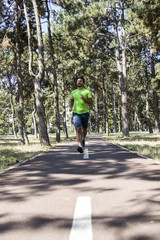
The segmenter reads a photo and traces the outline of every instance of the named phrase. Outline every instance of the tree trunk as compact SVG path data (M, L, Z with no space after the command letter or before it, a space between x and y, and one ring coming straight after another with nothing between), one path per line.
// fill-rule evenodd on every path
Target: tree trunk
M57 79L55 76L54 87L55 85L54 94L54 98L55 96L54 101L55 110L56 114L55 115L56 119L55 123L56 121L56 141L59 142L60 142L60 121L59 106L59 97L58 90Z
M160 132L160 128L159 115L158 99L158 95L156 89L154 89L153 92L153 99L154 109L155 125L155 132L158 133ZM153 52L152 54L150 50L151 62L151 75L154 80L155 76L155 70L154 57Z
M37 127L35 115L36 111L35 108L32 112L32 133L35 137L35 138L39 137L37 135Z
M18 97L19 103L18 118L19 136L21 144L23 145L25 144L24 133L23 128L24 130L24 117L23 119L24 106L23 89L23 85L21 73L21 59L20 48L19 35L20 35L19 31L20 27L19 29L18 11L18 5L16 1L15 12L15 20L16 26L15 31L16 49L16 75L18 83Z
M43 95L41 90L40 83L39 79L35 78L34 81L34 89L35 97L36 107L37 119L38 127L39 137L41 145L45 145L48 146L50 145L48 135L46 122L45 115L45 111L43 103Z
M122 51L122 62L120 59L120 46L119 42L118 29L116 17L116 10L114 7L114 25L115 41L116 45L115 50L116 60L119 77L119 82L121 93L121 102L122 120L122 137L128 137L129 135L128 119L127 102L127 87L126 68L126 39L125 30L124 25L125 27L124 10L124 2L123 4L120 0L121 10L121 17L122 35L122 47L121 45Z
M50 12L48 6L48 2L47 0L45 1L46 3L47 14L48 31L49 41L50 53L52 69L53 73L54 81L54 101L55 107L56 127L56 141L59 142L60 142L60 121L59 104L59 96L58 89L57 76L55 68L54 53L52 39L51 35L50 18Z
M153 133L151 122L149 111L149 81L147 69L147 62L145 65L145 73L146 87L146 116L148 123L149 133Z
M37 4L36 0L32 0L32 2L34 10L36 22L37 35L38 41L38 74L34 74L32 70L33 55L31 47L31 34L28 16L26 7L25 0L23 0L25 16L27 24L28 41L29 57L29 72L33 79L35 99L36 108L37 116L37 121L39 134L40 142L43 145L50 146L50 144L47 130L45 114L45 111L43 103L43 94L41 88L41 84L40 84L43 78L44 74L43 54L43 44L41 27L38 10Z
M150 118L149 109L149 94L147 90L146 93L146 117L148 122L149 132L149 133L153 133L151 122Z
M112 109L113 123L113 130L115 131L112 131L116 133L117 131L117 125L116 114L115 99L115 95L113 87L113 82L112 85Z
M121 127L121 104L120 97L118 97L118 132L121 132L122 128Z
M158 99L158 95L156 90L154 88L153 92L153 96L154 110L155 124L155 132L158 133L160 132L160 128L159 117L159 109L158 104L159 106L158 101L159 103Z
M24 135L26 144L29 145L29 141L26 129L24 127Z
M64 75L64 71L63 69L62 78L62 91L63 105L63 125L64 133L66 134L66 138L68 138L68 134L66 120L66 109L65 102L66 104L65 95L65 90Z
M9 74L8 73L9 88L10 101L12 114L12 131L15 138L17 139L17 136L15 126L15 112L13 100L13 95L12 86Z
M124 137L128 137L129 135L128 118L127 100L127 84L126 67L126 38L125 27L124 10L124 2L120 1L121 8L122 14L121 12L121 17L122 35L122 73L123 77L121 79L121 85L122 103L122 136Z
M98 108L98 94L96 89L95 96L95 124L97 133L99 133L99 121Z
M137 106L134 114L134 128L135 132L137 129L139 132L139 129L142 130L142 125L138 116L137 110Z
M13 101L13 97L10 92L10 100L12 115L12 131L15 138L16 140L17 138L17 136L15 126L15 113Z
M133 123L134 131L138 130L137 129L137 114L135 110L134 115L134 125Z
M32 134L34 134L35 138L38 138L37 128L36 115L36 107L35 98L35 94L34 96L34 106L33 104L34 110L32 112Z
M105 110L104 113L105 119L104 117L105 121L105 132L108 137L109 135L109 130L108 115L108 100L107 96L106 83L104 78L104 74L102 75L103 89L103 98Z

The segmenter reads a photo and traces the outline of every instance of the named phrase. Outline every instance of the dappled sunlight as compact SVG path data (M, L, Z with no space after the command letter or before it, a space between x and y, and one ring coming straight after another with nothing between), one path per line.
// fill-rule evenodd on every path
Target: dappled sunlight
M57 148L46 153L45 158L42 154L35 159L26 163L22 166L17 168L13 173L11 172L5 176L5 174L1 176L1 183L6 185L2 178L7 179L7 185L13 187L11 192L4 190L0 192L2 199L15 200L24 200L35 194L44 194L49 191L56 191L57 187L74 187L75 184L79 189L85 183L90 182L87 176L99 176L100 179L129 179L153 181L160 181L160 169L158 165L155 167L153 163L151 162L145 166L140 162L140 158L136 155L131 153L128 156L128 152L112 144L108 144L101 148L97 145L88 146L90 159L87 160L83 158L81 154L77 154L76 147L70 143L70 144L58 146ZM17 189L23 185L25 189L25 194L18 197ZM11 194L13 198L9 198ZM13 179L12 174L15 175ZM16 196L14 199L14 192Z
M83 159L83 154L77 153L77 149L76 142L71 142L60 144L55 148L50 150L43 155L40 155L15 169L0 176L0 183L2 187L0 191L1 207L2 207L0 223L0 234L19 232L22 230L27 232L29 230L33 233L37 230L39 232L53 227L60 232L66 229L66 239L68 239L70 229L71 229L74 207L77 196L86 195L91 197L92 201L92 221L94 232L94 239L99 239L95 237L98 231L103 229L108 236L117 236L117 240L134 240L135 231L141 240L144 235L146 240L153 239L149 237L159 223L160 215L159 205L160 203L159 191L160 179L160 166L149 160L144 159L119 147L94 136L93 141L91 136L86 147L89 151L89 159ZM5 216L4 206L8 206ZM157 236L155 231L154 240L158 240ZM72 209L69 216L68 209ZM150 229L149 235L146 229ZM16 205L18 209L12 207ZM64 209L62 215L61 208ZM145 226L140 231L141 226ZM53 235L55 231L51 231ZM7 213L11 214L8 217Z
M99 231L104 231L105 228L108 239L112 239L114 235L113 239L120 240L129 239L127 240L140 239L159 240L159 235L157 231L159 228L160 210L159 208L160 198L154 193L160 190L153 187L151 188L139 186L136 184L131 185L131 181L129 186L123 186L129 191L128 195L126 190L125 192L121 183L122 190L120 192L117 188L117 194L113 194L112 198L114 203L111 208L108 204L112 205L109 200L111 192L107 195L101 194L101 198L106 197L106 204L103 204L103 208L101 205L102 200L99 200L97 203L99 207L96 212L96 206L92 205L95 213L92 218L93 228L95 228ZM96 238L96 234L94 237Z

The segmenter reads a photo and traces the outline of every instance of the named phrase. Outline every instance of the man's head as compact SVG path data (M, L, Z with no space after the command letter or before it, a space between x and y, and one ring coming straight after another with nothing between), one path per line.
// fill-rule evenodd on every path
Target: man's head
M78 77L76 83L77 87L80 88L84 86L85 81L83 77Z

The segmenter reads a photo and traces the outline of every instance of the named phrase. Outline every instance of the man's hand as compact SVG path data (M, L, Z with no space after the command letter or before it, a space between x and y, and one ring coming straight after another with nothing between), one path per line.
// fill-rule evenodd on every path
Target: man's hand
M92 98L87 98L87 99L83 97L85 96L81 95L80 94L80 98L85 102L88 104L92 104L93 102Z
M83 101L84 99L83 95L80 95L80 97Z
M71 113L74 103L74 99L70 99L70 105L69 110Z

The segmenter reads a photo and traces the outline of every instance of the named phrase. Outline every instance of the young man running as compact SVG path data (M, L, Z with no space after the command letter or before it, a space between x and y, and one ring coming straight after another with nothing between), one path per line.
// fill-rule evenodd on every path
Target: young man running
M81 147L85 147L85 138L87 134L88 120L89 119L88 104L92 104L93 102L91 93L89 89L84 88L84 85L85 81L83 77L79 77L76 82L77 88L77 89L71 92L70 109L71 112L73 107L73 120L76 130L76 134L78 145L77 151L78 151L81 153L83 153L83 148Z

